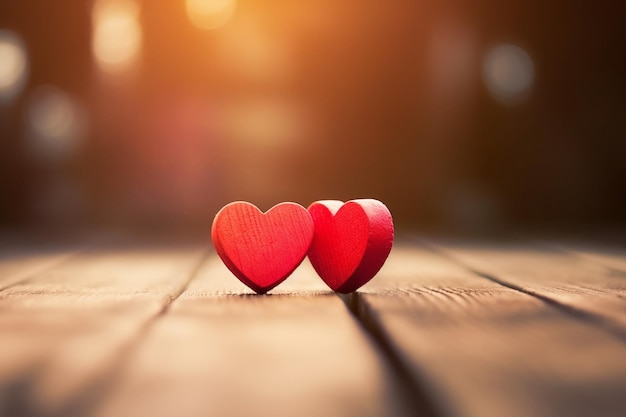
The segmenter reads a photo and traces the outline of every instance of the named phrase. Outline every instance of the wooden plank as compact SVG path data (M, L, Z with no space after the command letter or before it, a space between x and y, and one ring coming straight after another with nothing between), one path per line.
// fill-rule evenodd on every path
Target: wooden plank
M307 261L286 281L268 295L257 295L236 280L217 257L213 257L202 269L182 296L174 302L169 312L154 324L143 342L128 360L120 379L112 385L112 390L96 410L96 416L141 415L160 416L187 415L243 416L248 415L271 416L392 416L414 415L423 410L411 393L406 395L397 377L339 298L327 289Z
M509 286L550 301L574 314L592 321L626 340L626 281L623 277L612 274L604 267L556 249L545 246L514 242L475 243L447 241L428 241L440 251L469 269Z
M157 245L137 246L131 243L93 249L38 274L22 284L11 286L0 293L0 415L81 415L78 402L116 371L120 358L141 335L144 328L176 297L183 291L192 273L208 250L208 246Z
M608 333L585 322L577 320L537 298L482 278L442 256L425 249L396 245L387 263L376 278L350 297L358 316L369 329L381 339L408 369L416 385L421 386L431 396L440 415L457 417L578 416L622 416L626 407L626 347L623 342ZM536 265L530 256L526 261Z
M548 244L555 247L573 254L582 258L590 262L605 266L610 269L613 275L624 277L626 276L626 248L613 245L609 245L601 243L595 243L576 241L550 241Z
M47 269L65 261L80 252L80 250L85 248L89 244L75 242L73 243L38 239L35 241L26 241L18 237L11 237L3 236L0 239L0 290L4 289L10 286L23 281Z

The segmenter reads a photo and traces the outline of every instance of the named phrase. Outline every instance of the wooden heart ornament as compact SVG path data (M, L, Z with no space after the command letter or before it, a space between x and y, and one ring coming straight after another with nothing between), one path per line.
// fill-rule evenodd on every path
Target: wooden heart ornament
M213 222L211 234L213 243L218 254L224 263L237 278L257 293L265 293L284 281L305 258L313 237L313 222L310 214L305 208L295 203L280 203L264 213L255 206L246 202L233 202L222 208L217 214Z
M313 266L325 283L336 292L347 293L354 291L369 281L382 267L392 248L394 237L394 229L391 213L382 202L372 199L359 199L346 202L331 200L318 201L310 205L308 209L313 219L315 230L314 237L308 255Z

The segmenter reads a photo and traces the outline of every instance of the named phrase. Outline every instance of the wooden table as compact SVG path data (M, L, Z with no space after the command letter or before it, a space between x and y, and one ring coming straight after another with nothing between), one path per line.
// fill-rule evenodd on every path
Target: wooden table
M49 242L13 235L0 238L0 416L19 416L413 416L515 417L520 416L626 416L626 259L618 249L581 243L415 239L398 240L388 261L377 277L356 293L341 298L327 289L306 261L291 278L267 295L257 296L236 280L211 251L210 243L116 237Z

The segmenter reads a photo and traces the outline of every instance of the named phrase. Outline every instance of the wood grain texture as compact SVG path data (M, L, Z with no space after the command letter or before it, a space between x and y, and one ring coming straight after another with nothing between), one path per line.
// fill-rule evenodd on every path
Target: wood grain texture
M485 249L453 244L437 248L445 255L411 245L397 245L378 277L342 301L319 279L308 261L270 295L259 296L232 275L216 255L203 262L209 245L143 244L121 243L103 245L33 270L0 292L0 415L19 416L221 415L324 416L427 416L474 417L622 416L626 405L626 344L619 334L562 308L547 295L533 295L514 280L539 289L568 286L574 295L581 286L587 295L573 298L578 304L566 304L606 320L585 303L601 306L605 315L619 325L619 307L612 313L603 303L619 303L622 276L599 260L523 245ZM0 261L0 269L21 276L15 259L9 254ZM483 277L469 271L480 266L492 272ZM44 259L51 254L42 249L31 259ZM512 280L498 284L495 273ZM5 247L22 254L13 243Z
M0 239L0 290L4 289L29 278L46 269L63 262L80 252L80 250L89 246L90 242L78 241L73 243L69 242L63 242L40 239L33 241L13 236L9 237L3 236Z
M477 243L445 241L428 241L438 250L468 268L509 286L547 300L574 314L588 319L614 333L626 340L626 278L610 273L604 266L588 262L584 259L547 246L524 244L513 242Z
M305 208L295 203L280 203L263 213L255 206L246 202L234 202L227 205L218 212L213 222L211 233L213 243L218 254L230 271L245 284L256 292L262 294L267 292L285 280L305 258L313 237L313 222L309 213Z
M116 368L121 356L141 337L142 331L183 290L193 271L208 249L208 244L187 246L150 244L140 246L119 243L114 246L106 246L90 250L33 276L27 282L5 289L0 295L0 415L81 415L82 401L87 401Z
M408 369L416 385L423 388L434 401L439 415L459 417L592 416L622 416L626 405L626 347L622 341L586 322L577 320L539 299L475 275L444 257L429 250L397 244L378 277L349 298L364 324L381 339ZM526 261L535 266L532 256Z
M549 241L547 244L578 256L590 262L602 265L611 270L612 274L617 276L626 277L626 248L614 245L598 243L575 241Z
M419 415L392 372L341 300L327 289L306 261L274 295L257 295L234 279L217 257L212 257L201 269L186 291L173 304L167 315L161 317L150 330L123 370L110 395L102 401L96 412L96 416L148 415L156 417L177 415L254 416L392 416Z

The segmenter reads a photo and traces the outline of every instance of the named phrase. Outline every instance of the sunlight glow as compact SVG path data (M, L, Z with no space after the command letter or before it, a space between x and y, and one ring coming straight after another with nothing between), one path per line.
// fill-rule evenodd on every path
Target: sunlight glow
M516 45L503 44L493 48L486 56L483 63L483 79L491 95L498 101L509 104L514 104L524 100L529 94L534 80L535 70L533 62L528 53Z
M222 26L228 22L234 13L236 5L236 0L187 0L186 3L188 15L193 24L202 29L215 29Z
M231 137L244 146L258 150L274 151L278 149L285 149L299 144L297 138L302 135L304 121L302 112L296 104L288 101L276 99L251 99L242 101L227 107L220 117L226 136Z
M253 82L268 83L278 82L283 84L293 73L293 63L289 46L289 40L272 33L271 28L254 19L246 18L239 18L221 32L217 38L217 53L218 63L225 76L248 80Z
M139 7L135 1L129 0L97 0L92 11L93 30L92 41L92 47L95 58L101 68L107 72L119 72L127 69L135 63L141 49L142 35L140 24L138 19Z
M0 30L0 101L10 99L20 92L25 82L28 70L28 60L24 44L21 40L15 33L10 31Z

